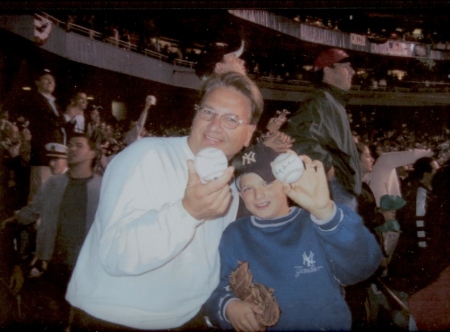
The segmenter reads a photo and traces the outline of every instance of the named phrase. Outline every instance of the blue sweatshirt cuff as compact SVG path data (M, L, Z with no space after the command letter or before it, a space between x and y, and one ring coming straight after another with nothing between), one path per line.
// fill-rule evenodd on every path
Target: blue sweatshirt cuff
M314 223L318 225L321 230L326 231L331 231L335 229L340 223L343 219L344 215L343 216L343 212L340 208L339 209L333 201L333 205L334 207L333 212L329 218L325 220L321 220L317 218L311 214L311 219Z

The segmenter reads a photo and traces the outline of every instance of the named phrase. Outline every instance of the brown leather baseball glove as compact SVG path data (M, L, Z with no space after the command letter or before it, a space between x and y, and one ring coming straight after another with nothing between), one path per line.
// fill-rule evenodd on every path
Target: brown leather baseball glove
M255 284L251 281L253 277L250 271L248 262L242 262L238 261L238 267L230 274L230 288L240 300L252 302L256 304L263 310L263 314L256 316L257 320L263 325L267 327L273 326L278 322L280 315L280 309L273 294L274 290L265 286L262 284Z

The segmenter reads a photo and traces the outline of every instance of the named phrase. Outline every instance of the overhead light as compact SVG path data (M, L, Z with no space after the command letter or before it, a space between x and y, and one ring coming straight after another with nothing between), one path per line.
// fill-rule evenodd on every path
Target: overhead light
M88 96L87 99L90 100L94 100L94 97L92 96Z
M307 71L310 71L312 69L312 65L305 65L301 67L303 68L303 69Z
M23 89L21 90L27 91L31 91L31 87L27 86L25 86L21 88Z

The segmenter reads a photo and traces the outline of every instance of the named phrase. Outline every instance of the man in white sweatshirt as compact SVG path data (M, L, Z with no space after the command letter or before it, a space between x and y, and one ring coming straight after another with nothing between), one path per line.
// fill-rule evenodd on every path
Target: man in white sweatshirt
M74 308L72 331L125 331L129 329L156 330L179 328L195 330L206 328L200 309L219 282L220 262L218 248L222 232L236 217L238 198L235 186L231 183L233 168L229 167L223 175L216 180L203 184L193 168L193 160L198 151L207 147L220 148L229 160L244 147L248 146L263 108L263 101L259 90L252 81L238 73L228 73L220 76L212 76L205 82L189 136L173 138L144 138L132 144L113 159L105 172L98 211L93 225L83 246L69 285L66 297Z

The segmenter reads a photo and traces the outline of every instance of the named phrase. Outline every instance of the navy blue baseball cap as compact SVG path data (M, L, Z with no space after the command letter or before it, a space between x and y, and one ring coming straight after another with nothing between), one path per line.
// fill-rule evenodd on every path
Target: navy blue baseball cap
M276 179L272 172L270 163L278 156L277 152L263 144L259 143L246 149L235 157L232 161L232 164L235 169L235 181L237 189L240 190L240 177L245 174L250 173L254 173L260 176L264 181L271 182Z

